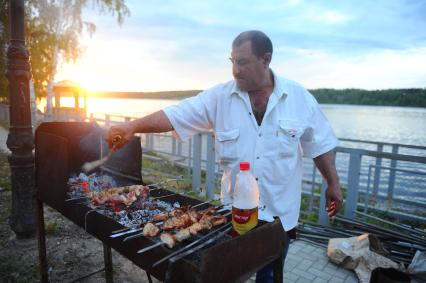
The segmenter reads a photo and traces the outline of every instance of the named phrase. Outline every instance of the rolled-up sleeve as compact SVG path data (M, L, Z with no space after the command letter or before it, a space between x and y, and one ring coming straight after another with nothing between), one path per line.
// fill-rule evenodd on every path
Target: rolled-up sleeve
M335 135L330 123L322 111L319 105L313 96L309 94L309 102L311 109L311 116L309 120L309 124L307 128L301 138L301 144L304 157L314 158L331 150L335 148L338 144L338 140Z
M163 110L173 127L176 134L181 140L185 140L197 133L211 130L211 122L208 113L210 108L211 110L212 105L208 105L210 101L207 99L208 93L202 92L194 97L189 98L182 100L179 104L167 107Z

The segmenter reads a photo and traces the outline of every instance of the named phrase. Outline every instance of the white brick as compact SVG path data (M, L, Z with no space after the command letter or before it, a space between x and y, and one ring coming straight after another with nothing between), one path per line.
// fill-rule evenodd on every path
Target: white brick
M292 272L301 277L303 277L307 279L312 280L316 277L315 276L308 272L304 270L301 270L297 268L294 268Z

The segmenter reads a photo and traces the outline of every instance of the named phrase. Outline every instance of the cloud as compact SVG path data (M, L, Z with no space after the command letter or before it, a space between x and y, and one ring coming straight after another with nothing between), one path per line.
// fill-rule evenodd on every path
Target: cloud
M393 88L426 87L426 65L422 62L426 62L426 48L418 48L401 51L391 50L384 52L372 53L366 56L360 56L348 58L343 58L319 51L299 49L290 59L282 60L279 58L274 58L274 67L280 72L291 78L300 82L309 88L355 88L376 89Z
M117 75L125 86L133 86L136 90L153 89L156 81L159 89L174 87L179 88L204 88L231 78L227 59L233 38L243 30L258 29L265 31L271 38L274 44L274 64L279 71L312 87L358 87L374 88L408 86L426 85L425 71L417 62L425 62L424 51L426 45L426 1L385 0L369 1L284 1L280 0L262 1L250 0L216 1L175 0L159 2L152 0L128 1L131 14L120 28L113 17L105 15L100 16L90 11L85 12L86 18L95 22L98 28L93 38L84 37L83 42L87 47L87 52L79 62L88 78L90 72L96 72L99 79L103 75L106 81L114 80L114 73L132 72L127 76ZM415 67L410 68L408 62Z

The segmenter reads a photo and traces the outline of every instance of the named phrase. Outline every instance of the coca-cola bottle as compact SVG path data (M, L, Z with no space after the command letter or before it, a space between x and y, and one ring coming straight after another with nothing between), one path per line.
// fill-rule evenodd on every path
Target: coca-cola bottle
M240 162L240 172L237 174L233 197L232 214L232 219L233 229L237 234L241 235L254 228L258 223L259 188L257 183L250 171L250 162Z

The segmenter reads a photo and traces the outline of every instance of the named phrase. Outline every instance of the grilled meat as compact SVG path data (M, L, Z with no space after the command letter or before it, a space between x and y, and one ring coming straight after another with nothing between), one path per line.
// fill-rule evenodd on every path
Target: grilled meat
M150 222L149 222L144 226L143 231L143 235L149 237L153 237L157 235L160 231L160 230L157 226Z
M160 236L160 240L168 246L169 248L173 248L175 246L176 242L176 241L173 235L168 233L162 233Z

